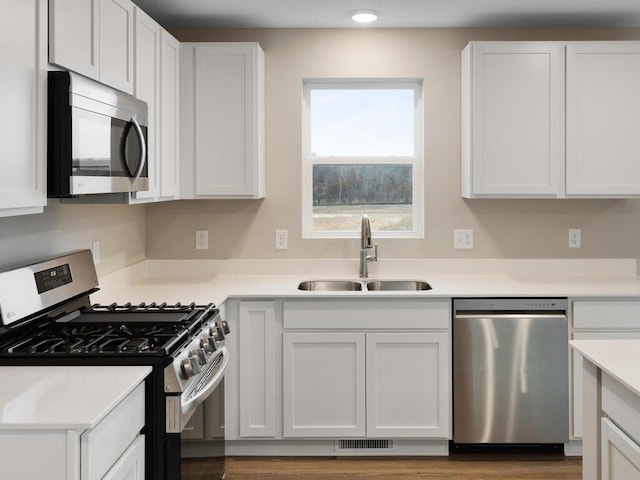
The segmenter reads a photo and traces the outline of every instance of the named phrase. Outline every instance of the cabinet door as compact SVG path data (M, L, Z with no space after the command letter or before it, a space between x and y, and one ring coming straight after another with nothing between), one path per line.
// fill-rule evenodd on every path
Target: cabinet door
M98 12L100 0L49 0L50 9L49 22L49 61L52 63L95 79L99 79L99 52L97 40L98 36Z
M362 437L366 434L365 415L365 333L283 333L283 428L285 437Z
M212 196L232 198L262 198L264 194L264 65L262 49L255 43L197 45L195 51L195 197Z
M447 333L366 333L366 369L367 437L412 437L449 438L449 405L450 375L448 337Z
M135 12L135 84L134 93L137 98L146 102L148 106L148 133L147 140L148 144L147 153L149 184L149 190L134 193L135 200L153 198L159 196L161 178L160 177L160 154L158 150L159 140L160 80L160 50L161 28L158 24L141 10L136 7Z
M602 480L640 480L640 446L636 443L607 418L602 418L601 438Z
M483 196L509 197L530 196L558 196L561 184L560 176L564 159L563 62L564 62L562 46L542 43L487 42L470 44L462 54L462 116L463 120L462 195L466 197Z
M160 104L161 114L161 144L160 148L161 164L161 188L160 193L162 197L175 197L178 193L179 174L178 169L178 124L179 106L178 102L179 94L179 53L180 45L178 41L166 31L162 29L161 38L161 100Z
M238 336L239 340L240 376L240 403L239 412L241 437L275 437L276 393L275 364L276 360L275 351L275 304L271 302L240 302L239 309L239 329Z
M3 5L3 14L0 19L0 41L4 47L0 51L0 102L2 106L0 113L0 169L3 173L0 177L0 216L42 212L46 201L44 155L44 120L46 116L44 108L44 90L46 83L46 21L47 15L46 0L7 0Z
M567 103L566 194L619 196L640 194L640 137L637 126L640 121L640 42L611 43L587 42L567 46L566 95Z
M99 34L98 38L99 60L99 80L104 83L124 92L132 94L134 83L133 57L134 53L133 38L133 28L134 6L130 0L99 0Z
M144 466L145 458L145 452L144 435L139 435L101 480L144 480L145 474Z

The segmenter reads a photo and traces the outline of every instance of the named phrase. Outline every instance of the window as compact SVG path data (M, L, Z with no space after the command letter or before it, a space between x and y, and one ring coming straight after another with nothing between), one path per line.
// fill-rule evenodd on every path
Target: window
M423 237L423 132L422 81L401 79L348 80L325 79L304 81L303 164L303 238L349 237L359 236L361 214L369 214L372 229L378 237L406 238Z

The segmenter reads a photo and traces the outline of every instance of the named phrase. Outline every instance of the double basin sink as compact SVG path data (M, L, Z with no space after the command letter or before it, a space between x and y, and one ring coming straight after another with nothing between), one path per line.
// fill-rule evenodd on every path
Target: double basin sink
M298 290L309 291L368 291L422 291L431 290L432 287L426 282L422 281L404 280L388 280L362 281L340 280L314 280L301 282L298 286Z

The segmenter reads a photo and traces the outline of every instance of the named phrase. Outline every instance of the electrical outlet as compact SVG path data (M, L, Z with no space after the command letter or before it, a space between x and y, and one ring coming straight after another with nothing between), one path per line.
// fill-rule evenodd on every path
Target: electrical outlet
M473 229L454 229L454 249L472 249L474 246Z
M195 238L196 240L196 249L199 250L204 250L208 249L208 230L198 230L197 229Z
M581 248L581 229L574 228L570 228L569 230L568 243L569 248Z
M275 249L287 249L288 247L288 231L286 230L275 230Z
M100 264L101 258L100 245L100 241L95 239L92 243L92 248L91 250L93 258L94 264L96 265Z

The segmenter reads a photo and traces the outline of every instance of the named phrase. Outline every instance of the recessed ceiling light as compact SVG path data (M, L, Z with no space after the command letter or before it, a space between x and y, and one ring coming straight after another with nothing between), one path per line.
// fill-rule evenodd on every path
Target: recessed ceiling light
M355 22L360 23L369 23L373 22L377 20L379 16L379 12L372 10L356 10L351 12L351 17Z

